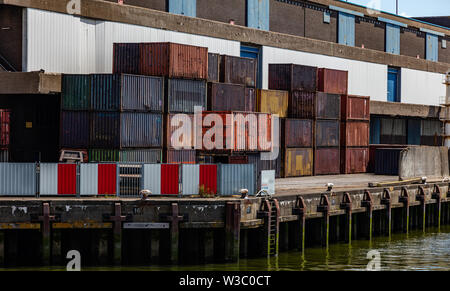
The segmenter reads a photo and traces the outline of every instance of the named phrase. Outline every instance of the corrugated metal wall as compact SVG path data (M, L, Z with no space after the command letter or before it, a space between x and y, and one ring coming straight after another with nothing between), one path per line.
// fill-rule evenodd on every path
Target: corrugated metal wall
M184 164L186 165L182 165L182 195L192 195L199 194L199 189L200 169L200 165L188 165Z
M248 189L248 195L252 195L256 194L255 191L256 178L255 175L254 164L219 164L218 183L218 195L240 195L240 189Z
M154 196L155 195L161 194L161 165L159 164L144 164L142 170L142 190L150 190Z
M4 196L8 195L21 196L35 196L36 192L36 172L34 163L0 163L0 195Z
M49 164L41 163L40 166L40 177L39 182L40 188L39 193L40 191L40 195L57 195L58 193L58 164L54 163Z
M404 103L421 104L440 106L440 97L446 96L446 87L443 83L444 75L442 74L426 72L402 68L400 74L401 82L401 101Z
M142 113L121 113L121 137L120 146L124 148L143 147L162 147L163 145L162 133L163 129L162 114Z

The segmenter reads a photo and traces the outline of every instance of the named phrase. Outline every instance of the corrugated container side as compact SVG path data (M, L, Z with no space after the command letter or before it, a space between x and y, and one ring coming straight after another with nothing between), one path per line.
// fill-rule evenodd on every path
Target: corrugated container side
M314 150L314 175L325 175L340 174L340 152L339 148L319 148Z
M195 164L196 162L196 151L194 150L165 150L164 153L164 157L163 162L169 164Z
M313 148L289 148L284 150L283 151L283 164L282 177L292 177L309 176L313 175Z
M0 148L4 148L9 146L10 142L10 117L11 113L10 110L6 109L0 109Z
M113 73L116 74L124 73L127 74L139 74L139 62L140 58L139 43L113 43Z
M288 110L288 117L291 118L307 119L311 119L315 118L315 109L314 111L315 105L316 93L312 92L300 91L293 91L289 93Z
M175 164L171 165L161 165L161 194L166 195L175 195L179 194L179 166L178 164Z
M0 196L36 196L36 165L33 163L0 163Z
M212 53L208 53L208 82L219 82L219 67L220 55L218 54Z
M165 122L164 126L165 128L164 147L172 149L173 148L182 149L193 149L194 141L194 114L169 114L165 116Z
M208 193L212 193L217 194L218 174L217 175L218 170L218 166L216 165L200 165L200 176L199 178L200 182L199 181L200 187L203 187L207 192Z
M120 134L121 132L120 143L121 148L161 148L163 145L163 120L162 114L146 113L139 113L135 112L131 113L125 112L121 114L120 122L121 124Z
M60 147L79 148L86 148L89 146L90 126L90 113L82 111L61 111L60 128Z
M98 195L116 195L117 193L117 182L118 176L117 165L115 164L99 164L98 167Z
M91 115L90 138L90 147L95 148L118 148L120 145L120 113L116 112L92 112Z
M287 117L289 95L288 91L271 90L267 90L257 89L257 111L260 112L274 114L278 114L280 118Z
M58 164L58 194L63 195L73 195L77 194L76 186L77 184L76 164Z
M121 110L128 111L141 111L162 112L164 109L164 79L160 77L141 76L124 74L121 77Z
M225 83L237 84L241 84L250 87L256 87L256 80L257 64L256 59L240 57L224 55L220 56L220 82Z
M332 120L315 120L315 147L338 147L340 144L339 140L340 136L340 123L337 119L336 121Z
M228 164L248 164L249 162L249 157L247 155L243 155L241 156L228 156Z
M348 72L346 71L336 70L324 68L318 68L318 91L335 94L347 94L348 86Z
M92 149L88 150L89 162L118 162L119 160L119 152L118 150L110 149Z
M320 92L317 92L316 97L315 108L316 106L315 113L315 117L319 119L340 119L341 103L340 95Z
M255 195L255 187L256 183L255 170L255 166L252 164L219 164L218 182L219 186L218 194L222 196L240 195L240 189L248 189L248 195Z
M128 150L121 150L119 153L119 161L122 162L128 163L132 162L141 163L161 163L162 161L162 149L130 149Z
M370 96L342 95L341 96L341 118L344 122L344 120L353 120L370 121Z
M205 111L207 107L207 95L206 83L205 81L193 80L173 79L169 79L167 85L168 89L167 98L167 113L194 113L194 106L201 106Z
M255 111L256 99L255 93L253 88L246 88L242 85L236 84L212 83L208 83L208 110L217 111Z
M388 144L380 145L382 144L378 144L374 145L369 145L369 158L368 167L367 171L373 173L375 170L375 154L377 149L382 148L397 148L404 149L408 147L410 145L396 145Z
M347 174L366 173L369 160L369 151L368 146L364 148L341 148L341 174Z
M200 165L196 165L194 164L190 165L184 164L181 168L182 176L181 174L182 184L182 190L181 194L184 195L195 195L199 194L200 186L200 181L199 183L200 177Z
M374 170L375 174L382 175L392 175L397 176L399 172L399 164L400 154L403 149L399 148L379 148L375 150L375 161L374 165L375 169Z
M197 153L196 159L196 163L199 164L213 164L214 162L214 156L210 155L203 154Z
M341 122L341 145L349 147L369 147L370 130L370 126L369 122L361 121L350 121L346 122Z
M90 75L64 74L62 76L62 85L61 92L62 104L61 106L63 110L88 110L90 107L91 92L90 91L91 79Z
M281 132L282 136L281 141L281 146L289 148L310 147L314 146L313 145L313 120L305 119L281 119Z
M407 144L407 139L406 120L397 118L381 118L380 121L381 125L380 144Z
M4 163L9 162L9 150L7 149L0 149L0 163Z
M99 111L118 111L120 108L120 103L121 75L105 74L91 74L91 109Z
M269 89L277 90L294 91L294 90L303 91L313 92L317 91L317 67L306 66L302 65L288 64L269 64Z
M160 76L172 78L201 79L207 80L208 74L208 50L207 48L171 43L140 43L140 75Z
M255 166L256 176L257 186L258 186L256 190L258 191L259 189L259 185L261 185L261 171L268 170L275 170L275 174L276 178L280 178L281 176L282 153L280 152L276 160L262 160L261 158L261 154L259 153L251 153L247 155L249 164L254 164Z

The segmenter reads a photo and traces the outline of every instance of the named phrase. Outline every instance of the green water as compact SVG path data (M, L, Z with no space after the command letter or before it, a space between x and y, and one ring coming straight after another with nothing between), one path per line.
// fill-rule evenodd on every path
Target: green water
M424 233L420 231L415 231L408 234L394 234L390 237L374 237L372 241L364 240L352 241L351 245L347 244L331 244L328 249L318 247L306 249L304 256L299 252L281 252L277 258L241 259L238 263L226 264L213 264L193 266L159 266L137 267L106 267L82 268L82 270L115 270L138 271L158 271L162 270L177 271L295 271L308 270L313 271L336 270L365 270L368 263L367 254L371 249L380 252L380 263L381 270L431 270L450 271L450 225L439 229L430 228ZM19 270L65 270L65 268L57 267L47 268L22 268Z

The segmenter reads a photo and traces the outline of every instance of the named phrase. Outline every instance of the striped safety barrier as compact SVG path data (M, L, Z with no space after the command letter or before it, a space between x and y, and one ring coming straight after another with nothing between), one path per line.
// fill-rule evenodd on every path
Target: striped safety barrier
M40 195L77 195L77 174L76 176L77 164L67 164L45 163L40 163L39 191Z
M142 168L142 183L141 190L148 190L152 192L152 195L179 195L179 164L144 164Z
M201 193L208 194L217 194L217 165L199 164L190 165L185 163L182 167L182 195L197 195Z
M89 163L85 164L83 162L80 166L80 195L119 195L118 188L118 171L119 167L115 164L93 164Z

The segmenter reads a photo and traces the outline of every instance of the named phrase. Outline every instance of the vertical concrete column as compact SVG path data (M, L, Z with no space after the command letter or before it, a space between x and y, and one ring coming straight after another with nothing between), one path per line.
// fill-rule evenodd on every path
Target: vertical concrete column
M426 213L426 197L424 189L422 186L419 186L418 188L417 201L418 199L421 203L421 212L420 214L421 218L420 222L421 222L422 231L425 232L426 228Z
M298 215L298 224L297 228L298 232L294 231L295 235L296 233L295 240L295 244L296 244L299 251L301 251L303 257L304 253L305 247L305 237L306 215L306 205L303 197L299 196L297 196L295 207L293 209L293 215Z
M55 216L51 216L50 213L50 207L48 202L46 202L42 204L43 210L43 215L38 217L39 221L41 221L42 244L43 264L45 265L49 265L50 263L51 249L50 224L55 218Z
M329 242L329 223L330 219L329 218L330 204L329 199L327 194L322 194L319 205L317 209L317 211L322 213L323 217L321 221L321 230L320 237L322 246L328 248Z
M392 214L391 201L391 197L389 189L384 189L383 192L381 202L386 207L385 210L385 217L384 221L385 223L384 227L386 235L391 236L392 222Z
M226 202L226 212L225 235L225 260L231 262L236 262L239 260L240 234L240 228L241 214L240 203L236 202Z
M173 203L171 204L172 210L172 216L167 217L171 224L170 229L170 262L175 265L178 261L179 257L179 222L183 220L183 216L179 215L179 210L178 205L177 203Z
M435 221L434 225L438 227L438 229L440 229L441 221L441 211L442 207L441 198L441 191L439 186L437 185L435 185L432 197L436 200L435 213Z
M113 221L113 242L114 264L120 265L121 263L122 251L122 222L125 221L126 217L122 215L121 208L121 204L119 203L115 203L115 215L110 217L110 220Z
M366 217L367 227L366 225L367 231L367 238L372 241L373 225L373 199L371 194L369 191L365 191L364 194L363 201L361 202L361 206L366 208Z
M204 232L204 250L205 262L208 263L213 262L214 260L214 231L209 229L206 229Z
M52 231L52 235L51 252L52 260L51 260L53 265L59 265L62 263L61 260L62 256L61 241L61 230L57 230L53 229Z
M409 197L409 193L407 187L403 187L399 198L399 202L403 203L402 214L402 229L404 233L409 233L410 215Z

